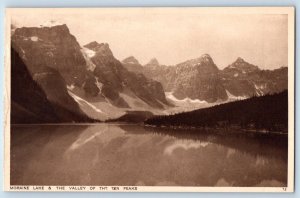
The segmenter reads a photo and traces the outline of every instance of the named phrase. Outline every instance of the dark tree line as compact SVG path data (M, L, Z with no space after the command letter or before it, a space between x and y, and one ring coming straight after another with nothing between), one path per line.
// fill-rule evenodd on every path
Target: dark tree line
M246 129L264 130L271 131L276 131L287 132L288 124L288 90L279 93L257 97L255 96L249 99L236 101L211 107L178 114L163 116L156 116L146 120L145 124L158 126L191 127L220 127L224 128L235 127Z

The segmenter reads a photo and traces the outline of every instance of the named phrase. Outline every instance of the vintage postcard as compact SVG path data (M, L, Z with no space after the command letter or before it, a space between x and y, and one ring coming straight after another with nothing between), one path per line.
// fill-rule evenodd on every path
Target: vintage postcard
M294 192L294 7L195 7L141 8L10 8L6 10L5 119L5 191L21 191L163 192Z

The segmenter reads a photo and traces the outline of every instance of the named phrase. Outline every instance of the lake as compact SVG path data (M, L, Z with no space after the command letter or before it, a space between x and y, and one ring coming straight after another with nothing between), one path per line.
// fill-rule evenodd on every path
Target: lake
M75 185L124 186L134 185L141 186L263 186L267 187L274 186L287 186L287 136L247 135L240 133L224 133L200 131L176 131L169 129L148 128L143 126L130 124L96 124L94 125L12 125L11 130L11 185Z

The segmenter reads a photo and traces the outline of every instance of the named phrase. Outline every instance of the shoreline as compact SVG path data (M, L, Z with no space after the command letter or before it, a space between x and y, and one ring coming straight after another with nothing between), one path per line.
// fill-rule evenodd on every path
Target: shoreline
M206 127L184 126L177 126L173 125L169 126L164 125L160 126L155 125L151 125L140 122L139 123L125 122L99 122L97 123L44 123L38 124L40 123L28 124L10 124L11 127L16 126L73 126L71 125L78 126L91 126L107 124L108 125L135 125L148 128L150 129L169 130L181 131L186 130L193 132L206 132L213 133L230 134L234 133L235 134L239 133L240 134L248 134L267 135L283 135L285 136L289 134L286 132L274 131L270 131L259 129L261 130L249 129L244 129L236 127L226 127L228 128L222 127Z
M187 130L196 132L197 131L207 132L227 134L236 133L245 134L249 134L268 135L288 135L288 132L270 131L259 129L261 130L249 129L245 129L234 127L227 127L229 128L221 127L217 128L209 127L205 127L185 126L174 126L176 125L166 126L165 125L159 126L155 125L143 124L144 127L151 128L156 129L154 128L165 130L177 130L175 131Z

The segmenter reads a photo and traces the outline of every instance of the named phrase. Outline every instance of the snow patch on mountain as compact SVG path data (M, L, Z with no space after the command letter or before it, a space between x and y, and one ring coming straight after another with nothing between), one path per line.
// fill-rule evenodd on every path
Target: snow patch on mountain
M99 113L104 113L104 112L96 107L92 104L78 96L73 93L69 91L69 93L75 100L79 105L83 105L85 104L92 108L94 110Z
M194 99L188 98L188 97L181 100L177 99L173 94L173 92L165 92L166 96L166 98L167 98L173 101L177 102L181 102L196 103L207 103L206 101L202 101L198 99Z
M165 110L162 111L163 114L172 114L176 113L192 111L196 109L199 109L209 107L214 105L219 104L219 102L213 103L209 103L205 101L197 100L193 100L189 98L188 98L181 100L178 99L174 96L173 96L172 92L165 92L166 98L168 101L170 103L174 105L173 107L165 107Z
M232 94L227 90L226 91L228 98L228 100L243 100L247 98L246 96L236 96Z
M96 86L99 88L100 92L101 92L103 85L102 83L98 81L98 77L95 77L96 81Z
M88 70L93 71L95 71L93 70L97 67L96 66L92 61L91 59L94 55L95 57L96 52L87 48L82 48L81 51L86 62L87 68Z
M70 84L72 85L67 85L67 89L70 90L74 90L75 87L74 84Z
M260 89L261 90L266 88L266 84L260 85L258 85L254 83L254 85L256 89Z
M129 64L136 64L136 62L132 61L130 61L125 63Z
M83 50L88 57L90 58L95 56L96 52L90 49L84 47Z
M256 93L259 97L260 96L264 95L263 89L265 89L265 85L258 85L254 83L255 89L256 89Z
M39 41L39 38L37 36L33 36L29 38L31 39L31 41L35 42Z

